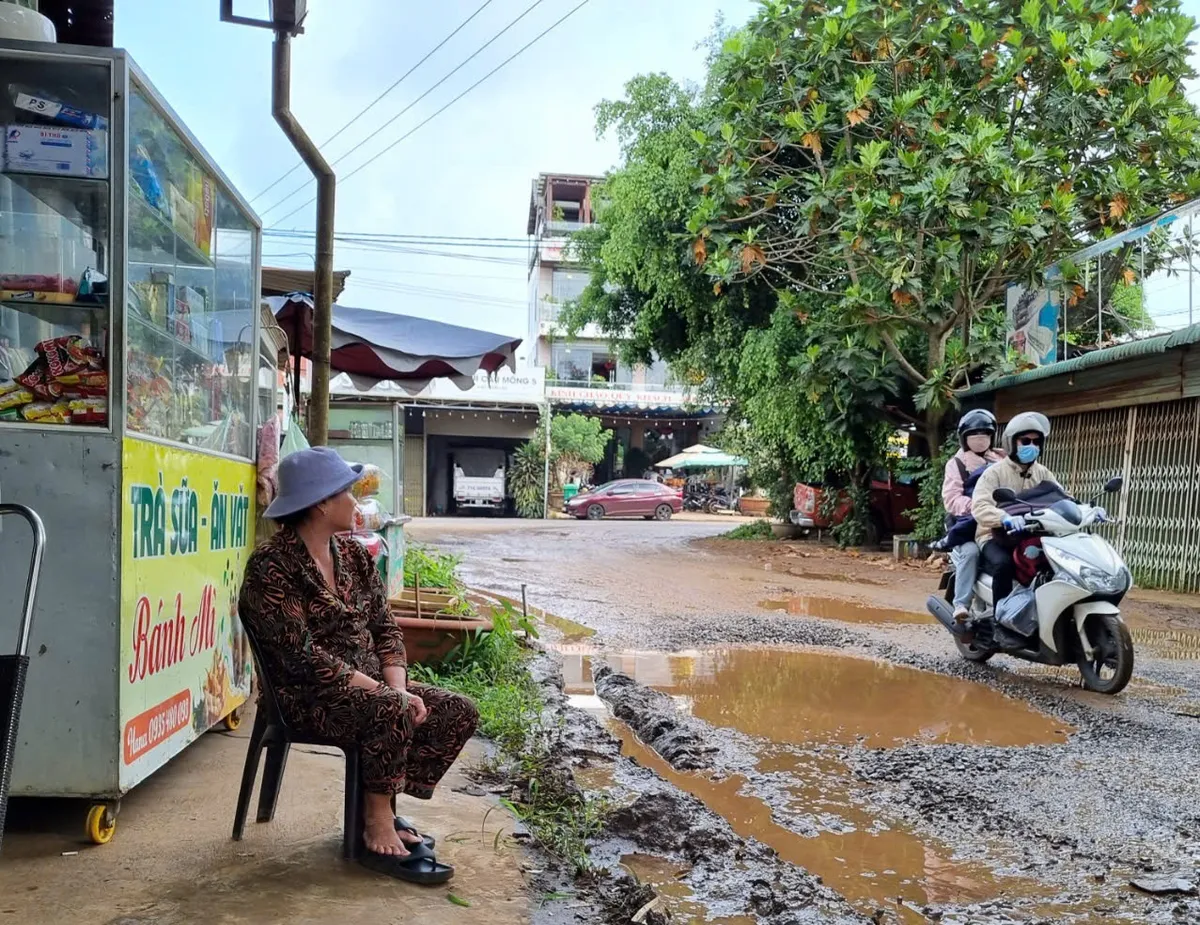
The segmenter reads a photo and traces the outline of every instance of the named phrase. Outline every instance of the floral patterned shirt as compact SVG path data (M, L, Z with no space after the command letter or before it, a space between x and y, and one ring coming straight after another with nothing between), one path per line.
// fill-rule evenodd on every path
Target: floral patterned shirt
M383 583L367 550L349 537L336 537L332 544L336 593L331 589L295 529L284 527L252 553L248 562L239 598L239 615L257 646L258 653L277 693L285 696L306 689L345 690L356 670L382 681L382 668L406 666L403 632L392 617Z

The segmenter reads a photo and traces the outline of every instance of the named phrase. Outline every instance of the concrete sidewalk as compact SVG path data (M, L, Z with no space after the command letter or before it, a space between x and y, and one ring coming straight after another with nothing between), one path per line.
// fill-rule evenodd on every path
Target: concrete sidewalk
M343 762L340 753L298 746L291 749L275 821L256 826L253 806L244 841L233 843L230 833L249 729L249 716L237 733L209 732L123 800L116 836L109 845L96 847L84 841L83 824L87 804L67 801L17 801L11 804L0 860L0 916L23 925L61 925L72 921L114 925L240 924L339 925L352 921L438 925L512 925L529 921L529 903L520 868L522 852L497 832L512 828L513 818L490 800L453 791L465 783L459 768L482 754L481 744L474 740L428 804L401 798L399 810L438 837L438 857L456 866L458 875L446 886L422 888L389 880L341 860ZM471 904L466 908L448 900L451 893Z

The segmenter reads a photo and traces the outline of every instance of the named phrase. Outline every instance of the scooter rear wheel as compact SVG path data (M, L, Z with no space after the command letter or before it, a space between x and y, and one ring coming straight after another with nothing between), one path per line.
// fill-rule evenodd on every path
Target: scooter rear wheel
M1134 647L1128 627L1118 617L1108 614L1088 616L1085 631L1094 650L1092 660L1080 651L1077 663L1087 690L1109 695L1117 694L1127 686L1132 675L1134 664Z

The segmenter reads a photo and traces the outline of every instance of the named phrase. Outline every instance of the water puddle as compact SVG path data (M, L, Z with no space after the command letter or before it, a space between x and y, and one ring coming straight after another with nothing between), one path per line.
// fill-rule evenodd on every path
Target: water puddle
M797 596L784 598L761 600L757 606L770 611L785 612L790 615L859 624L931 624L936 622L927 614L896 609L874 607L838 599L806 596Z
M651 886L661 899L668 918L672 923L722 925L754 925L755 919L750 916L740 916L709 919L705 905L693 900L693 889L681 880L688 875L690 868L658 856L643 854L628 854L621 858L620 863L639 883Z
M647 652L563 654L568 693L590 693L590 666L597 658L642 683L673 696L680 708L715 726L729 728L779 744L864 744L870 747L891 747L909 742L1003 746L1053 745L1065 741L1072 727L981 684L877 660L823 650L793 650L761 648L724 648L709 651L675 653Z
M738 836L755 839L771 847L785 860L820 876L832 888L867 915L882 907L890 910L900 923L921 923L927 920L917 909L928 903L969 903L1000 894L1011 895L1014 884L1006 881L1002 888L983 864L957 862L912 834L887 827L855 807L845 791L838 791L840 774L817 785L797 784L796 800L803 801L806 795L822 800L822 804L835 806L845 831L802 834L777 822L772 808L761 798L745 791L745 779L737 774L719 781L701 774L677 771L654 751L639 741L629 727L613 719L610 729L622 742L622 753L642 763L676 786L701 800L709 809L725 818Z

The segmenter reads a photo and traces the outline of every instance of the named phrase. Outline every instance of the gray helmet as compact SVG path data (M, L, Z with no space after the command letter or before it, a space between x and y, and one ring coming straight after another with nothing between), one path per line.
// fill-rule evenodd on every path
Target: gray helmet
M1008 423L1004 430L1002 439L1004 448L1011 458L1016 458L1016 449L1015 441L1018 435L1026 433L1037 433L1041 435L1044 441L1049 437L1051 429L1050 420L1044 415L1037 412L1023 412L1014 416Z
M957 430L961 449L967 449L966 438L971 433L988 433L994 445L997 427L996 419L992 413L983 409L974 409L963 414L958 423Z

